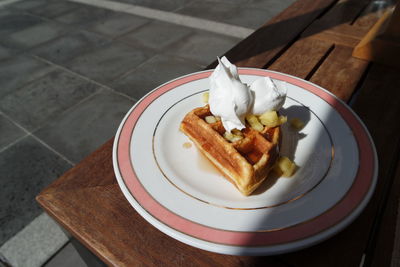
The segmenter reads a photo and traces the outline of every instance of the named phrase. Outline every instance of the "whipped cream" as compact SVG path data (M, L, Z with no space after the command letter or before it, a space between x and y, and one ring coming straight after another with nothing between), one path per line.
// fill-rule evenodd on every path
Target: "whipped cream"
M251 113L255 115L260 115L268 111L272 111L273 110L278 111L283 105L286 99L287 90L285 82L279 86L273 82L271 78L267 77L262 78L258 79L251 84L250 89L253 93L254 97L254 102L252 106Z
M210 77L211 83L211 88L209 94L209 104L211 113L215 116L220 116L224 127L229 133L234 129L240 130L245 128L245 117L248 113L252 104L252 95L248 86L242 83L239 77L236 66L229 62L225 56L221 59L218 58L219 64Z
M245 128L245 116L251 114L260 115L267 111L274 110L279 110L284 104L286 97L286 85L278 86L268 77L261 78L255 81L249 86L245 84L240 80L236 66L230 63L226 57L218 58L219 64L210 77L211 85L209 96L210 111L215 116L220 116L223 125L226 131L230 132L234 129L240 130Z

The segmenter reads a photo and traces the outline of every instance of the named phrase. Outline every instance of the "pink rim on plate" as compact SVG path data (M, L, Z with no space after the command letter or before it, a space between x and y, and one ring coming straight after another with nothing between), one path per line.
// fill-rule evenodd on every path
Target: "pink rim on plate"
M181 85L209 77L212 71L204 71L182 77L165 84L153 91L141 100L128 114L116 140L115 146L117 167L125 185L136 202L149 214L163 224L177 231L192 237L209 242L231 246L273 246L297 241L320 233L338 224L351 214L363 201L365 205L365 199L370 197L376 181L377 171L377 163L374 145L365 127L349 107L330 93L311 83L285 74L264 70L247 68L238 70L241 75L267 76L290 83L310 92L325 101L340 114L353 133L359 150L359 167L352 186L346 194L336 205L315 218L293 226L274 231L258 232L251 232L229 231L212 228L188 220L172 212L156 201L144 188L136 175L134 167L131 162L130 147L132 133L140 116L153 101L165 93Z

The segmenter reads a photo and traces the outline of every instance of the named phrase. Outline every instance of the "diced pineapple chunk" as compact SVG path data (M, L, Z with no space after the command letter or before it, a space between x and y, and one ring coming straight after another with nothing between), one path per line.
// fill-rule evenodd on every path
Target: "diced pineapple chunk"
M206 122L210 124L213 123L217 122L216 118L213 116L207 116L204 118Z
M255 115L247 115L246 118L247 122L249 123L250 127L257 131L261 132L264 128L264 126L263 126Z
M290 121L291 126L297 130L301 130L305 125L305 123L301 120L298 118L292 118Z
M239 136L243 136L243 134L240 130L236 129L233 129L232 132L233 134Z
M232 138L233 140L234 135L230 132L225 132L223 136L224 138L230 141Z
M240 140L243 139L243 136L234 135L234 136L231 140L231 142L235 142Z
M215 117L217 121L221 121L221 118L219 116L215 116Z
M202 100L204 103L208 103L209 99L209 92L205 92L205 94L204 92L202 96Z
M235 134L229 132L225 132L223 136L225 139L231 142L235 142L240 140L244 138L242 137L244 136Z
M280 115L279 118L279 125L283 124L287 122L287 116Z
M268 111L259 116L259 118L260 122L267 127L275 127L284 123L287 121L287 117L282 115L278 117L278 115L276 111Z
M259 119L262 124L268 127L274 127L278 125L279 123L279 119L278 115L276 111L268 111L259 116Z
M293 162L288 158L284 156L280 156L275 165L275 170L276 170L284 175L283 176L289 177L293 175L297 167L295 163Z

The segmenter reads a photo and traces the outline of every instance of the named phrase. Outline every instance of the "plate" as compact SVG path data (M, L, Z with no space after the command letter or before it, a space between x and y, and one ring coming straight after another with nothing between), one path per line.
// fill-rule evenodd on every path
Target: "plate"
M306 126L298 132L287 123L282 126L282 137L281 154L294 160L299 168L292 177L271 176L251 196L245 197L214 168L179 129L180 122L189 111L202 105L202 94L208 90L211 70L190 74L165 83L152 91L135 104L122 120L116 135L113 148L113 164L118 183L127 200L140 215L159 230L180 241L198 248L219 253L235 255L267 255L283 253L304 248L325 240L343 229L359 215L371 197L377 180L378 163L374 144L365 126L357 116L346 104L324 89L307 81L285 74L260 69L238 68L242 82L249 84L260 77L269 76L277 83L286 83L288 89L287 100L280 112L289 118L300 118Z

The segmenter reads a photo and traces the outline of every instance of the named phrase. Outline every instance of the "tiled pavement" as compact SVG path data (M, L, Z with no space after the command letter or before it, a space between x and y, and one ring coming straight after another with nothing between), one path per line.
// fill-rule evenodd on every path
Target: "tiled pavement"
M142 96L158 85L178 76L203 69L206 65L240 41L236 34L232 34L235 29L252 31L289 5L294 0L245 0L227 1L173 0L167 1L145 0L119 0L120 4L146 8L147 15L141 16L131 12L117 12L109 0L107 8L100 8L96 0L75 1L51 0L23 0L0 6L0 228L0 252L15 266L86 266L76 253L67 238L43 212L34 201L34 197L43 188L115 134L116 129L125 112ZM231 31L224 34L195 25L198 19L205 22L218 22L231 27ZM194 18L190 27L177 23L181 17L186 19ZM155 20L153 14L163 14L163 20ZM49 236L49 227L59 234ZM22 252L27 246L36 250Z

